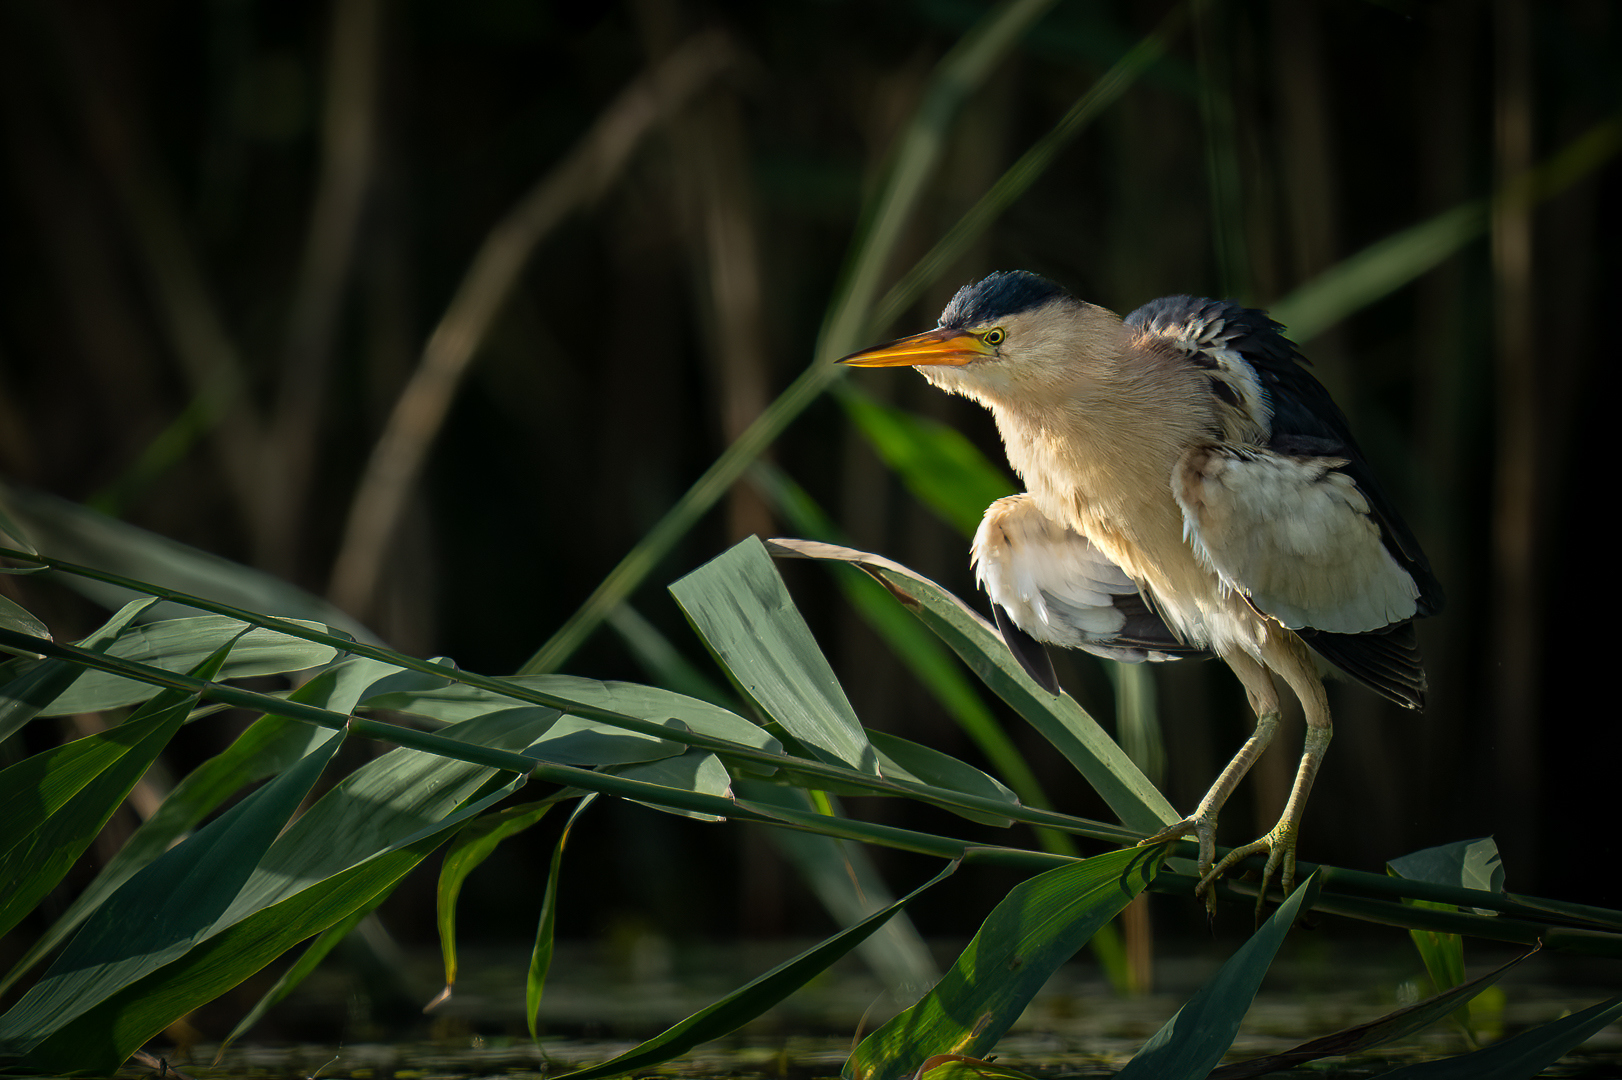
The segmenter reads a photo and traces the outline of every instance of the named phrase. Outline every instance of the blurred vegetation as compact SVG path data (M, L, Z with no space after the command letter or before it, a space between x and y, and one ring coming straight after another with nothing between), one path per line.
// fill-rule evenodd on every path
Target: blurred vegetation
M993 268L1031 268L1118 312L1170 292L1233 295L1290 321L1449 588L1448 615L1419 628L1432 679L1428 712L1410 716L1350 687L1336 694L1337 739L1307 817L1302 857L1366 869L1419 847L1494 833L1516 890L1597 903L1590 867L1618 861L1617 839L1595 832L1620 746L1603 669L1572 644L1590 630L1605 528L1589 511L1609 396L1598 382L1617 267L1621 17L1607 1L1092 3L1011 5L1030 25L1006 47L974 53L991 8L968 0L564 3L124 3L9 0L1 7L0 475L255 567L323 596L400 651L500 674L525 666L653 683L709 666L664 587L741 536L799 530L761 474L687 493L789 386L804 398L780 413L766 455L857 547L885 554L971 596L960 523L911 497L814 366L846 348L928 326L954 288ZM583 821L570 859L598 859L597 873L561 898L559 934L598 933L640 919L669 934L784 933L822 922L760 833L643 816L616 802ZM819 567L788 567L789 581L863 722L980 762L979 752L825 582ZM1158 672L1170 801L1190 807L1250 724L1237 684L1217 665L1173 664ZM988 417L897 374L860 379L859 392L954 427L1001 465ZM1295 758L1282 738L1225 817L1224 834L1272 823ZM1059 809L1096 818L1105 810L1015 719L1008 730ZM633 548L644 553L608 626L578 623L579 648L553 638ZM63 640L90 632L106 616L68 596L4 580ZM383 912L401 934L431 936L432 888L405 886ZM1112 682L1085 656L1060 671L1077 700L1108 716ZM222 724L183 733L170 750L178 776L240 731ZM513 894L541 895L546 848L493 861ZM904 276L991 191L1002 191L923 277ZM80 731L67 719L31 724L7 761ZM925 932L967 932L955 901L910 909ZM469 895L492 933L534 920ZM663 545L636 548L678 504L687 512ZM684 881L652 908L637 901L648 878ZM144 811L138 798L108 824L112 848ZM861 815L905 824L907 807L874 801ZM977 886L994 898L1014 879L986 874Z

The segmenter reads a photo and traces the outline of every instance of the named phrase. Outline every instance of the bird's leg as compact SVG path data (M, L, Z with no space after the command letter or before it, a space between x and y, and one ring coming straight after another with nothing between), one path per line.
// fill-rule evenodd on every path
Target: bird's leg
M1232 861L1231 855L1218 867L1213 869L1217 818L1220 811L1239 784L1270 743L1279 725L1280 715L1278 696L1267 669L1248 655L1239 654L1224 658L1245 686L1258 720L1254 731L1226 766L1191 815L1141 842L1140 846L1162 843L1193 833L1198 844L1197 870L1202 877L1195 894L1205 896L1208 910L1214 912L1213 882Z
M1265 836L1234 850L1202 877L1201 888L1207 888L1220 875L1249 856L1266 852L1267 856L1258 893L1257 918L1259 923L1269 882L1278 871L1282 890L1286 895L1293 889L1296 863L1296 845L1306 802L1332 736L1332 726L1325 689L1303 647L1292 650L1301 662L1296 664L1279 664L1278 671L1302 701L1308 728L1295 782L1279 821Z

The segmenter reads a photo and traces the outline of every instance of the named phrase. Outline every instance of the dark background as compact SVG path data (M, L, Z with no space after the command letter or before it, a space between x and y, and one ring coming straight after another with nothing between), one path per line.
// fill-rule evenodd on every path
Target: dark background
M0 18L0 475L277 574L334 600L396 647L498 675L522 665L746 424L807 365L867 198L936 64L990 9L972 0L741 2L121 2L5 0ZM1493 197L1481 228L1433 269L1303 342L1448 587L1447 613L1419 628L1431 676L1429 711L1411 715L1349 685L1333 690L1338 734L1307 816L1301 857L1369 870L1418 847L1492 833L1500 840L1512 890L1616 907L1618 725L1609 647L1615 597L1608 474L1618 278L1619 10L1606 0L1399 3L1273 1L1209 4L1171 36L1169 52L1087 130L915 308L872 340L926 328L954 288L994 268L1030 268L1122 313L1166 292L1225 295L1266 307L1373 243ZM606 805L583 822L560 933L586 936L640 923L694 937L815 931L826 923L759 835ZM900 275L1131 46L1161 23L1169 4L1059 3L965 106L890 275ZM346 571L340 559L369 454L476 255L534 186L563 192L556 217L518 248L523 270L444 399L448 410L383 549ZM827 398L801 416L771 453L859 546L886 554L971 595L966 539L910 498ZM842 603L818 567L784 570L863 720L974 760L974 751ZM1173 803L1190 808L1250 724L1238 684L1219 664L1176 664L1159 673ZM709 662L663 587L743 535L784 532L764 497L743 485L665 557L632 606L700 666ZM684 46L713 64L612 170L561 173L628 84ZM499 856L464 896L466 934L531 932L549 835ZM856 375L865 391L949 421L1002 464L989 416L903 372ZM1272 753L1223 819L1228 843L1272 822L1293 770L1294 749ZM563 666L575 675L652 681L618 635L601 630ZM1009 726L1061 808L1099 817L1105 812L1015 718ZM978 894L916 909L925 932L967 933L1008 880L984 873ZM431 937L431 876L419 875L384 912L402 936ZM80 636L100 617L68 596L28 596L62 640ZM1060 672L1081 703L1108 721L1111 685L1085 656ZM218 748L237 722L225 717L189 729L172 767ZM896 888L919 881L924 861L879 855ZM909 822L918 810L861 803L855 811ZM1167 918L1197 926L1191 901Z

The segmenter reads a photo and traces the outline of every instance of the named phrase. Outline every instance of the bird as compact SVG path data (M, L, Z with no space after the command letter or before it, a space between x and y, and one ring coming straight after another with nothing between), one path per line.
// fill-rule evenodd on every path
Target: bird
M1199 848L1197 892L1214 915L1214 883L1246 857L1265 855L1257 913L1276 874L1286 896L1293 890L1301 817L1333 732L1319 660L1401 706L1422 710L1427 683L1412 620L1442 611L1444 593L1420 545L1380 486L1341 412L1278 321L1236 302L1177 295L1151 301L1124 317L1075 297L1045 276L1001 270L960 289L945 307L936 328L850 354L841 363L861 367L915 366L935 387L979 402L992 413L1010 464L1027 489L990 505L973 540L970 559L1004 641L1023 668L1052 694L1060 692L1046 646L1068 647L1131 663L1215 655L1239 678L1256 717L1255 728L1190 815L1141 842L1153 845L1192 836ZM1302 755L1285 809L1270 832L1214 860L1218 814L1280 727L1280 699L1273 675L1301 700L1306 726Z

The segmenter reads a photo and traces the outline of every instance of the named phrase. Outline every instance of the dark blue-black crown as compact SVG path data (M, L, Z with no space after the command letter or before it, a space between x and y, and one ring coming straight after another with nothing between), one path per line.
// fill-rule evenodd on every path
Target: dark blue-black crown
M942 312L939 323L942 328L955 329L979 325L1037 308L1056 298L1066 296L1065 290L1053 282L1039 275L1025 271L999 271L959 290Z

